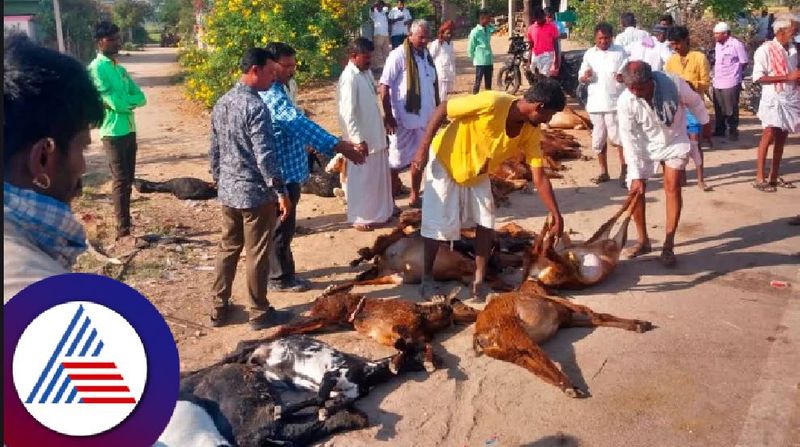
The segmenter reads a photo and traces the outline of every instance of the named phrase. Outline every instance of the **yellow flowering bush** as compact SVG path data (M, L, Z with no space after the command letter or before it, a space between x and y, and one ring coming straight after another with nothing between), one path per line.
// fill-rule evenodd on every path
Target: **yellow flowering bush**
M215 0L205 18L203 38L209 50L202 50L192 46L182 49L180 61L187 71L185 87L190 98L200 101L209 107L236 82L240 73L238 67L239 59L246 48L254 46L264 47L269 41L283 41L294 47L297 52L298 69L297 80L301 83L310 79L326 78L339 72L340 51L350 38L356 35L361 23L360 13L368 2L362 0Z

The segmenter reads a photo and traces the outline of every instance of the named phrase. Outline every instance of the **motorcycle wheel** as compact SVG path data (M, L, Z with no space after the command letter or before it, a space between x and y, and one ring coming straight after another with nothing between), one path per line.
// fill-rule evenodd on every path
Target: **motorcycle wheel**
M503 67L498 74L498 84L501 89L507 93L512 94L516 94L520 87L521 83L521 75L518 68L514 67Z

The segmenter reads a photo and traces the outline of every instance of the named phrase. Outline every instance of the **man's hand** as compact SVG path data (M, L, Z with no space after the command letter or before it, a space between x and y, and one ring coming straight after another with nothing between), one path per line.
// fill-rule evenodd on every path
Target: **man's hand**
M387 114L384 118L384 124L386 132L390 135L394 135L396 131L397 125L397 123L395 119L392 115Z
M787 79L790 81L796 81L800 80L800 70L794 70L787 75Z
M631 182L629 190L629 195L644 194L645 190L645 187L644 180L640 179L635 179L631 181Z
M362 141L362 142L354 146L356 150L360 153L366 158L369 154L369 150L368 145L366 141Z
M564 224L562 215L560 213L554 215L554 223L552 229L553 233L556 238L560 240L562 238L564 230Z
M366 158L366 152L363 152L351 143L343 140L340 140L338 144L334 147L334 151L342 154L349 160L355 164L359 165L364 163Z
M279 217L281 222L285 222L288 218L292 211L294 206L293 204L285 194L281 195L279 193L278 197Z
M593 72L590 68L585 71L584 75L580 78L580 82L585 84L590 83L591 80L593 76Z

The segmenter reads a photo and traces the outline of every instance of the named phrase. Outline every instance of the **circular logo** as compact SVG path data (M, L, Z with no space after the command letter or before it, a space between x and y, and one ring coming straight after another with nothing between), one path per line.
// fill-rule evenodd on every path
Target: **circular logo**
M179 381L179 365L176 345L167 325L154 306L143 296L127 285L103 276L84 274L68 274L45 279L26 288L6 304L4 310L4 370L13 372L4 376L4 442L9 447L34 445L85 446L152 446L167 424L177 401Z

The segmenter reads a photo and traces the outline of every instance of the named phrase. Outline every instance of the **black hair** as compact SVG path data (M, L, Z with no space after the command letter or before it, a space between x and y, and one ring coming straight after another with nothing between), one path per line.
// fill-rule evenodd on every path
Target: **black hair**
M365 54L374 51L374 46L372 42L368 39L360 37L351 41L347 48L347 54L351 56L361 54Z
M684 26L676 26L671 28L667 31L667 35L666 39L671 42L675 42L687 40L689 37L689 30Z
M631 12L626 12L621 15L620 20L621 24L623 28L631 27L635 27L636 25L636 20L635 15Z
M546 77L539 77L536 82L524 95L526 102L537 102L542 103L545 109L553 111L559 111L563 110L566 104L566 98L559 82L554 79Z
M659 19L659 22L667 22L667 26L672 27L674 24L674 18L669 14L664 14L666 15L662 15Z
M271 42L266 46L266 50L270 52L275 56L276 60L282 57L292 57L296 55L295 49L291 46L283 42Z
M99 40L104 38L113 36L115 34L119 33L120 30L118 26L113 23L109 21L104 20L99 22L95 27L94 32L94 39Z
M53 138L57 148L64 154L68 153L70 141L79 133L102 121L104 110L103 103L85 67L73 58L34 44L25 35L13 34L5 38L4 53L4 87L3 158L6 170L10 168L10 161L17 155L29 150L33 144L44 138Z
M544 11L547 16L551 16L555 17L556 14L554 9L553 8L548 6L548 7L545 8Z
M532 19L534 20L538 20L546 17L544 11L541 7L537 7L532 10L531 15Z
M252 66L263 67L267 62L267 60L275 60L274 55L269 51L263 48L253 47L246 49L240 61L240 69L246 74Z
M481 9L479 9L477 15L479 16L477 17L486 16L491 16L491 11L490 13L489 9L483 8Z
M594 33L595 35L599 32L600 32L604 35L614 36L613 35L613 26L609 23L605 22L601 22L596 25L594 29Z

